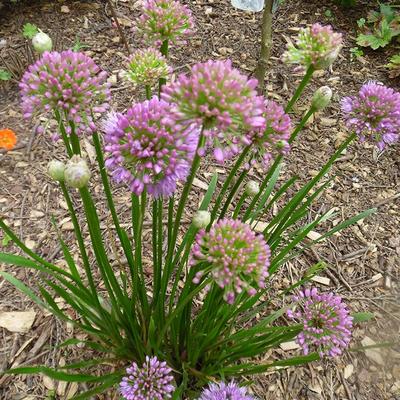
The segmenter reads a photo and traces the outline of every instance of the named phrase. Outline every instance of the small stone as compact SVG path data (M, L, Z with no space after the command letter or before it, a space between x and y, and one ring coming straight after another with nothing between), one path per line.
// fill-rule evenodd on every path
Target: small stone
M62 6L61 7L61 12L64 13L70 13L70 10L68 6L64 5Z
M349 364L345 366L344 371L344 379L346 379L346 380L353 374L354 370L354 366L351 364Z

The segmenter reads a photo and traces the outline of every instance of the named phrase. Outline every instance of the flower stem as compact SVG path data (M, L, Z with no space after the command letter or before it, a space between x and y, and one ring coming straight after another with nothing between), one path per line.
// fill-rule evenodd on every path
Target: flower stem
M151 99L151 89L150 85L145 85L146 95L146 99L149 100Z
M311 79L314 71L315 71L314 67L310 66L307 70L306 73L303 78L296 90L293 96L288 103L286 107L285 112L288 113L291 111L293 106L298 99L301 95L303 91Z
M161 46L160 51L162 55L166 58L168 58L169 43L168 40L164 40ZM164 78L160 78L159 81L159 95L160 95L162 88L163 85L166 84L166 79Z

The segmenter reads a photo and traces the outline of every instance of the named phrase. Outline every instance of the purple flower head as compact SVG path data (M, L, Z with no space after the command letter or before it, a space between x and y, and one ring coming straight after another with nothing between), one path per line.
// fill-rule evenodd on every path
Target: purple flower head
M171 373L172 369L167 366L166 362L160 362L155 356L150 358L146 355L146 359L141 368L134 362L126 371L127 376L123 378L120 384L120 392L124 399L129 400L162 400L171 398L171 394L175 389L173 385L172 386L173 377Z
M299 64L307 69L311 66L318 70L327 68L334 62L338 55L343 43L342 34L333 31L331 25L323 26L318 23L316 23L311 26L300 30L299 34L296 41L296 45L292 44L288 45L288 49L284 55L284 60L289 63L295 64Z
M252 144L251 149L253 153L255 162L259 162L262 166L267 167L270 165L274 153L287 154L290 148L288 141L292 131L292 123L288 114L286 114L282 106L271 100L266 100L264 114L265 122L265 126L261 129L252 131L247 134L249 140Z
M68 135L71 131L69 123L74 123L77 134L85 132L91 133L95 128L91 112L104 112L108 107L108 100L110 96L108 85L106 81L106 72L101 71L91 58L82 53L67 50L62 52L45 52L37 62L30 66L23 76L19 85L21 90L23 114L25 118L31 118L35 113L52 112L57 110L68 123L66 128Z
M145 0L143 4L142 13L136 24L134 30L143 35L145 41L149 44L158 46L167 40L171 43L179 41L181 37L189 36L193 32L194 24L192 14L189 8L178 1L172 0Z
M127 73L127 78L134 83L140 85L152 85L157 82L161 78L167 78L171 71L171 69L168 65L166 59L158 50L151 48L143 50L137 50L130 56Z
M238 386L233 380L227 384L223 382L217 383L210 383L208 387L202 391L201 396L196 400L255 400L255 398L247 393L247 388Z
M263 98L256 93L257 80L249 79L238 70L232 67L231 61L209 61L194 65L191 70L191 75L187 76L182 74L172 84L164 86L161 97L165 100L174 104L174 118L178 121L194 121L203 125L204 133L208 145L214 147L214 156L218 162L222 162L240 151L240 145L249 144L248 137L243 133L262 127L265 123L262 114L264 109Z
M368 139L376 143L378 147L382 150L386 144L390 144L399 141L400 137L400 94L392 89L375 82L370 82L362 86L357 96L345 97L342 101L342 111L348 128L356 132L362 141Z
M211 228L209 232L202 230L197 233L195 245L192 250L192 265L204 262L212 265L211 274L214 280L224 291L224 298L228 303L232 304L235 297L235 293L240 293L245 289L250 296L256 294L256 289L252 286L255 282L260 288L264 288L270 262L270 248L261 236L252 231L249 225L237 220L223 219ZM196 275L194 282L198 283L203 275L203 271L199 271Z
M304 354L307 355L311 351L318 351L321 357L325 355L333 357L341 354L343 350L348 347L351 337L352 322L353 318L349 315L349 311L346 304L342 302L341 297L330 293L325 293L319 294L316 288L306 289L293 298L295 304L294 309L288 310L287 314L289 318L296 320L303 325L303 330L297 337L296 341L303 349Z
M140 195L145 188L155 197L171 195L175 191L177 181L183 181L187 177L196 148L199 134L198 128L193 125L169 124L168 117L170 110L170 105L154 96L152 100L133 105L125 114L111 114L104 125L105 133L105 149L108 154L105 166L110 170L114 180L118 183L125 182L133 193Z

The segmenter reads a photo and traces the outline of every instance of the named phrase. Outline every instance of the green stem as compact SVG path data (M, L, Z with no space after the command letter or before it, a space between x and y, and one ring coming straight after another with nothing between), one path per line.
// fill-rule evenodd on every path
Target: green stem
M286 107L285 112L288 113L291 111L293 106L298 99L301 95L303 91L311 79L314 71L315 71L314 67L310 66L307 70L305 75L296 90L293 96L288 103Z
M233 219L237 219L237 218L244 203L244 202L248 196L247 195L245 191L241 196L235 208L233 215Z
M160 51L162 55L166 58L168 58L169 43L168 40L164 40L161 46ZM159 95L160 95L162 88L163 85L166 84L166 79L164 78L160 78L159 81Z
M150 100L152 96L151 89L150 85L145 85L146 97L147 100Z
M70 159L72 157L73 153L68 136L66 132L65 127L61 118L61 116L58 110L56 109L55 108L54 113L55 117L57 121L59 130L65 146L66 148L67 153Z
M242 171L242 172L236 181L234 185L230 191L225 202L223 206L220 214L218 218L220 220L224 218L227 211L236 193L239 189L243 181L247 175L248 174L248 170L246 169Z

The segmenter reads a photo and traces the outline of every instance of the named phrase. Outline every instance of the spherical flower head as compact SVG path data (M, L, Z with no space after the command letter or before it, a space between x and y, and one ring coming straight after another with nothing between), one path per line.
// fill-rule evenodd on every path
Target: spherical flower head
M312 99L312 106L315 110L320 111L327 107L330 103L333 95L331 88L327 86L323 86L316 90Z
M361 87L357 96L345 97L342 101L342 111L348 128L356 133L362 141L369 140L376 144L382 151L386 145L399 141L400 137L400 93L377 82L369 82Z
M214 280L224 291L224 299L230 304L234 303L235 293L242 293L243 290L247 291L250 296L256 294L256 289L252 286L257 285L261 288L264 288L266 279L268 275L268 268L270 264L270 248L261 236L252 231L249 225L237 220L223 219L211 228L209 232L202 230L197 234L195 244L192 250L192 265L202 263L211 265L211 274ZM196 275L194 282L199 282L203 274L201 269Z
M45 33L41 31L39 31L32 39L32 44L34 49L40 54L44 53L46 51L51 51L52 49L53 44L52 43L52 39Z
M248 197L255 197L259 192L260 191L260 187L258 182L253 180L251 180L247 182L245 187L245 191Z
M194 214L192 222L194 227L199 229L204 228L205 228L209 225L211 220L211 213L205 210L199 210Z
M120 384L120 392L123 398L127 400L162 400L170 398L172 393L175 389L172 384L173 378L171 369L167 366L166 362L160 362L155 356L150 358L146 355L146 359L141 368L135 362L126 370L127 376L123 378Z
M90 180L91 174L90 170L85 160L78 155L74 155L67 163L64 172L64 178L67 185L71 187L80 189L86 186Z
M192 34L194 28L194 24L192 14L189 8L178 1L172 0L145 0L143 4L142 13L134 29L142 35L148 44L159 46L165 41L171 43L175 43Z
M10 129L0 129L0 149L10 150L14 149L15 146L17 142L17 138L15 132Z
M28 68L19 85L21 90L23 114L25 118L30 118L35 114L58 111L67 123L66 125L67 134L71 133L71 123L75 124L75 130L77 134L86 132L91 133L95 128L91 112L104 112L108 107L109 90L106 81L106 73L101 71L91 58L82 53L68 50L61 52L44 52L40 59Z
M217 383L210 383L208 387L202 391L201 396L196 400L255 400L255 398L247 393L247 389L245 387L241 387L233 381L232 381L227 384L223 382Z
M260 129L251 131L246 135L249 141L252 145L251 150L253 154L253 163L259 163L261 167L268 168L273 158L275 153L286 155L290 151L289 139L293 129L292 122L288 114L286 114L282 106L271 100L266 100L264 106L264 111L263 115L265 122L264 126Z
M262 114L264 106L262 97L256 94L257 79L249 79L238 70L232 67L231 61L210 61L194 65L191 70L191 75L187 76L182 74L172 84L164 86L161 96L164 100L174 104L174 117L178 122L187 121L195 121L203 126L204 133L208 145L214 147L214 156L219 163L241 151L239 146L249 144L248 137L243 133L264 126L264 120Z
M48 164L47 168L48 174L53 180L60 181L64 181L65 175L65 170L66 166L62 161L56 160L51 160Z
M325 293L319 294L317 288L311 288L300 292L298 296L294 296L295 307L287 312L288 317L299 322L303 325L303 330L297 337L296 341L303 349L305 356L312 351L317 351L321 356L329 356L333 357L341 354L343 349L347 348L351 339L352 319L346 304L342 302L341 297L330 293Z
M113 179L118 183L124 182L128 185L131 191L137 195L141 194L145 188L153 197L169 196L175 191L177 181L184 181L188 174L196 149L199 135L198 127L193 125L184 125L172 123L168 117L172 106L154 96L152 100L134 105L124 114L112 114L104 125L105 131L105 149L108 154L106 166L111 172Z
M129 60L128 68L126 72L127 78L136 85L153 85L161 78L166 79L171 72L171 68L168 66L166 58L157 50L152 48L149 48L144 50L136 50L132 55Z
M333 31L331 25L323 26L318 23L316 23L311 26L300 30L299 34L296 41L296 45L292 44L288 45L288 49L284 55L284 60L288 63L299 64L307 69L311 66L316 70L328 68L335 60L339 53L343 43L342 34Z

